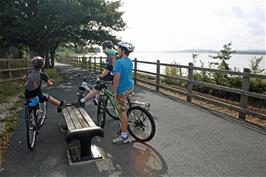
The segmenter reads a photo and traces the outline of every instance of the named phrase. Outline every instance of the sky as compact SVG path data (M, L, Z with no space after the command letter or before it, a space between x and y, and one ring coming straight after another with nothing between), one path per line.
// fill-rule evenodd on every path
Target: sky
M137 51L168 51L175 50L198 49L209 49L220 50L224 44L232 42L232 49L237 50L258 49L265 50L265 0L121 0L123 5L119 10L124 12L123 18L127 24L125 31L116 33L122 40L131 42L135 47Z

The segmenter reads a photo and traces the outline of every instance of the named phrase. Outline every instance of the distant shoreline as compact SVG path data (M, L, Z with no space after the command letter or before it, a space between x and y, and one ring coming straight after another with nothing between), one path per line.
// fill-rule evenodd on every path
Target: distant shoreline
M162 51L165 53L210 53L215 54L219 53L219 51L213 50L184 50L180 51ZM232 54L239 54L254 55L266 55L266 51L260 50L249 51L235 50L236 52Z

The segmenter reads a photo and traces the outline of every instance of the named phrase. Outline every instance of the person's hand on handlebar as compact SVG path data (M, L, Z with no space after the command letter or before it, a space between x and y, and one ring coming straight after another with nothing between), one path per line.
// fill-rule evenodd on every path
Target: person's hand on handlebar
M56 82L52 79L49 79L47 82L47 86L51 86Z

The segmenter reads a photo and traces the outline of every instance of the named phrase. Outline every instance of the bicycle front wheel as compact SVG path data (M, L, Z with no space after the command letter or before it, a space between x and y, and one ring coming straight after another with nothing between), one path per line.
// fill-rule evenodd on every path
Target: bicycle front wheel
M38 126L39 128L42 127L46 118L47 112L47 106L48 108L47 103L46 101L40 104L40 110L38 112Z
M97 125L101 127L102 128L104 128L105 125L106 115L107 99L108 98L105 98L101 99L103 100L99 99L100 101L98 102L97 113Z
M36 122L37 118L35 114L34 115L34 111L31 111L30 114L27 108L26 110L26 114L25 112L26 120L26 126L27 140L27 144L29 149L32 150L33 150L35 145L37 132L37 127Z
M127 112L128 118L128 130L131 136L135 138L138 141L142 142L146 142L150 140L154 137L156 129L155 123L153 118L151 114L146 110L143 108L139 106L132 106L134 107L130 107Z
M119 120L119 117L118 117L116 112L115 111L111 102L111 100L107 99L107 107L106 111L108 115L112 118L116 120Z

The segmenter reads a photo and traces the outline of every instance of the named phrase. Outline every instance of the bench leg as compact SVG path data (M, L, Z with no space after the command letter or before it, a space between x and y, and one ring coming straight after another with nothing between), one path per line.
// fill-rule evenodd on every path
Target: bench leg
M86 138L84 139L80 139L80 156L81 160L88 160L94 158L92 157L91 146L91 139Z

